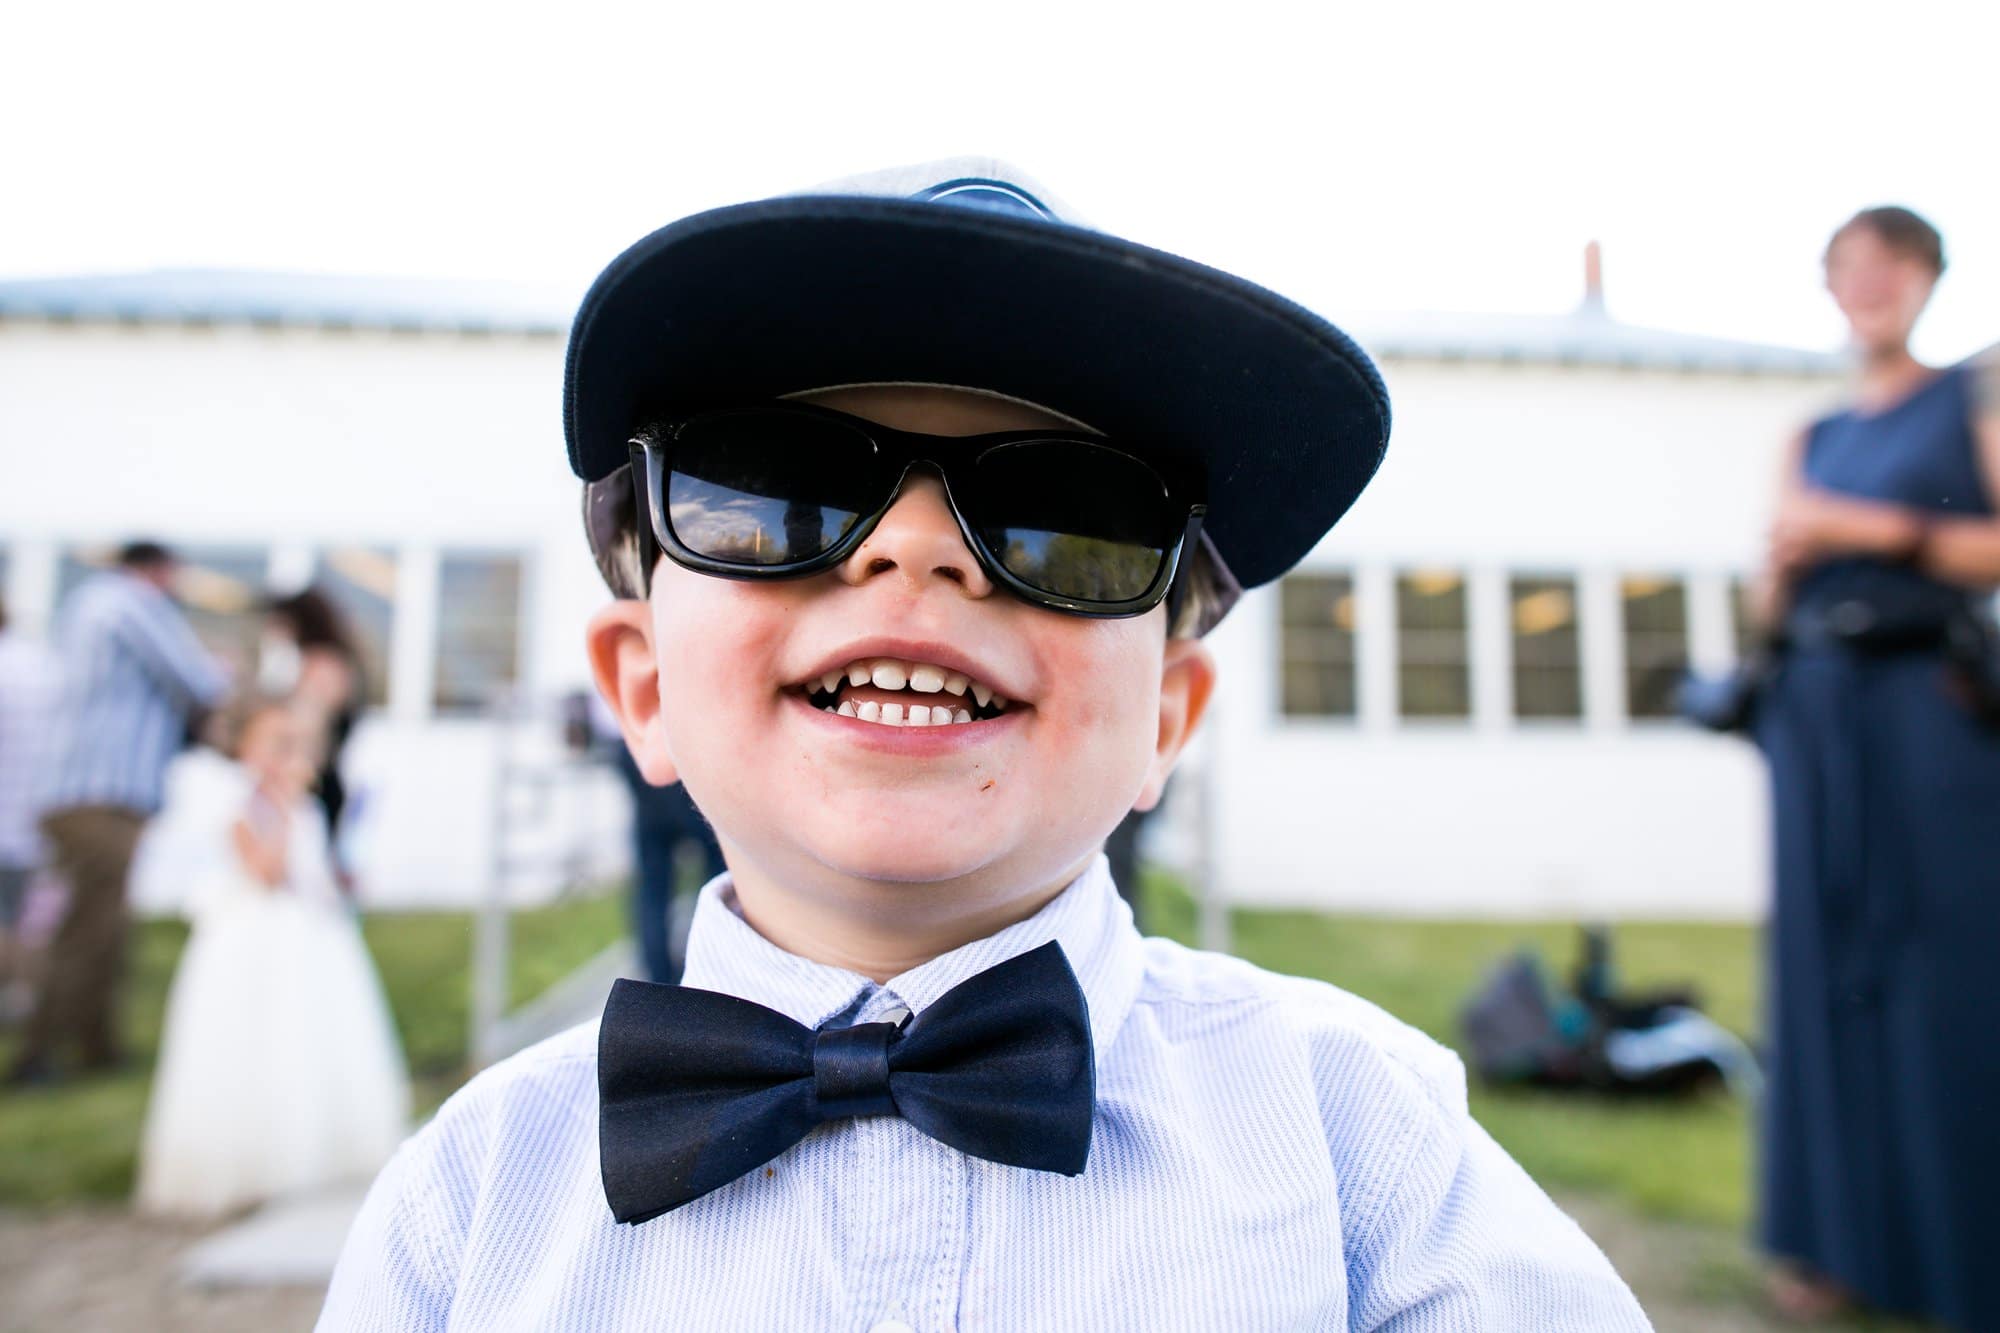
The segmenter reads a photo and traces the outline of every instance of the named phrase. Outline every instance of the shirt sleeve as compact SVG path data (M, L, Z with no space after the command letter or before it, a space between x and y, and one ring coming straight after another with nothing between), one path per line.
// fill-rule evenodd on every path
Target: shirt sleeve
M472 1200L470 1175L454 1167L457 1154L435 1120L400 1148L372 1185L343 1245L316 1328L318 1333L426 1333L448 1329Z
M229 678L183 618L162 595L135 600L116 623L115 633L119 643L138 660L147 675L186 711L213 706L226 691Z
M1652 1328L1630 1291L1592 1241L1463 1109L1461 1081L1458 1103L1434 1103L1413 1127L1397 1186L1384 1200L1365 1235L1359 1238L1350 1263L1350 1327L1358 1333L1451 1333L1530 1328L1551 1333L1641 1333Z

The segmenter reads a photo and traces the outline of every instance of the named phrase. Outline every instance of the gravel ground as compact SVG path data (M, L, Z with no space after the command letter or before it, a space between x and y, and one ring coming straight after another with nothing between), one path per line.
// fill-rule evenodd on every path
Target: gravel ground
M320 1287L293 1287L211 1290L186 1287L174 1280L178 1257L210 1229L140 1220L120 1209L68 1209L53 1214L0 1213L0 1330L10 1333L273 1333L310 1329L322 1299Z
M1770 1333L1773 1329L1797 1333L1798 1326L1780 1321L1765 1310L1759 1271L1738 1237L1725 1230L1649 1220L1616 1205L1585 1197L1563 1197L1558 1201L1599 1244L1638 1297L1659 1333Z
M1660 1333L1797 1333L1805 1326L1776 1317L1763 1294L1763 1265L1747 1249L1743 1237L1730 1230L1645 1219L1615 1204L1587 1197L1561 1196L1557 1200L1599 1244L1631 1286ZM1822 1333L1944 1333L1933 1326L1875 1317L1853 1317L1815 1326Z
M51 1214L0 1212L0 1333L179 1333L275 1333L310 1329L322 1298L320 1288L194 1289L174 1281L176 1261L207 1230L138 1220L122 1210L74 1209ZM1796 1328L1764 1313L1756 1267L1730 1232L1641 1219L1612 1204L1568 1196L1560 1201L1606 1251L1637 1293L1660 1333L1765 1333ZM1889 1328L1881 1324L1853 1323L1843 1328Z

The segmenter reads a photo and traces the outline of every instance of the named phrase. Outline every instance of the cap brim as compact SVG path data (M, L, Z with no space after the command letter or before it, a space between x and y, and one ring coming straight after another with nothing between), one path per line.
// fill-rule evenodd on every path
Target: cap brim
M1002 214L906 199L808 195L718 209L671 224L634 245L604 271L585 298L572 329L565 382L565 426L573 469L590 482L626 463L633 429L659 416L846 383L905 382L970 386L1029 400L1089 424L1129 448L1194 466L1206 478L1209 538L1242 585L1264 584L1295 564L1351 505L1378 466L1390 432L1389 398L1370 359L1333 325L1264 289L1199 264L1097 232Z

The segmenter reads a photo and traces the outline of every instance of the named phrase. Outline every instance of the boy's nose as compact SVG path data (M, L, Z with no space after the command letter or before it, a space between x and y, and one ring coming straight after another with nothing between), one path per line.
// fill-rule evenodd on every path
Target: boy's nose
M872 532L839 568L840 578L853 587L877 578L902 577L915 593L934 580L943 580L958 585L968 596L983 597L992 594L993 586L967 546L948 503L942 481L927 473L913 473Z

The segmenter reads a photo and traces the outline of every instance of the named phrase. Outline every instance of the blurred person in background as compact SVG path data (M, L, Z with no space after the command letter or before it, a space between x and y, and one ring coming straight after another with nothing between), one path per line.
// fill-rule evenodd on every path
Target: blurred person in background
M126 893L131 861L145 821L159 807L164 771L203 714L217 703L227 686L226 672L201 644L171 596L176 562L158 543L140 541L122 548L115 569L95 575L73 591L59 611L55 645L64 686L55 715L55 741L41 789L42 825L53 865L69 885L68 907L45 959L37 995L10 1078L15 1084L51 1081L63 1049L72 1046L85 1071L113 1069L124 1059L115 1025L124 973L127 929Z
M702 885L724 872L725 864L712 828L679 782L662 788L648 782L635 763L611 713L595 690L587 696L589 724L600 754L617 769L630 794L632 803L633 884L631 894L632 924L646 978L660 984L678 984L683 970L689 913L677 910L680 852L685 845L699 861L699 878Z
M175 973L164 1014L160 1054L141 1145L136 1203L146 1213L205 1218L345 1179L368 1177L386 1161L405 1133L410 1093L388 1006L356 925L333 881L325 818L310 792L318 768L320 717L288 700L259 695L236 702L218 717L213 748L178 759L168 777L165 805L145 837L148 874L171 866L192 931Z
M266 603L268 630L260 652L258 685L267 693L290 696L297 708L309 714L321 734L317 748L321 757L312 792L322 808L332 840L336 878L343 892L353 892L352 874L340 860L340 821L348 798L340 769L342 754L360 714L365 691L362 658L354 635L334 603L318 589L309 587L288 596L274 598Z
M619 747L619 767L633 795L635 870L634 907L642 950L649 977L660 984L678 984L684 967L688 913L675 910L679 891L678 864L681 847L688 846L699 863L698 887L722 874L725 866L714 832L681 783L656 787L645 780L625 747Z
M1869 208L1837 230L1825 254L1826 286L1849 324L1861 367L1853 402L1803 431L1792 445L1771 534L1763 610L1780 653L1759 702L1755 728L1772 773L1776 883L1769 952L1770 1072L1761 1173L1763 1242L1783 1266L1771 1276L1772 1296L1793 1317L1829 1317L1853 1302L1985 1330L2000 1328L2000 1288L1979 1274L2000 1236L2000 1142L1992 1131L2000 1097L2000 1049L1990 1019L2000 903L2000 688L1989 597L2000 580L2000 401L1990 363L1931 368L1912 357L1908 338L1946 264L1938 232L1906 208Z
M1157 806L1144 810L1131 810L1106 839L1104 851L1120 895L1132 911L1136 927L1144 934L1150 924L1143 913L1138 845L1145 825L1157 810Z
M42 861L37 788L48 749L50 714L57 697L58 679L45 649L10 625L4 604L0 604L0 1022L10 1022L20 1015L22 962L18 928L28 883Z

